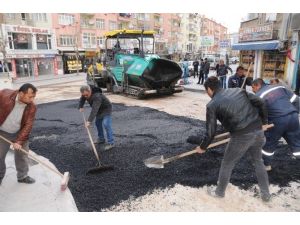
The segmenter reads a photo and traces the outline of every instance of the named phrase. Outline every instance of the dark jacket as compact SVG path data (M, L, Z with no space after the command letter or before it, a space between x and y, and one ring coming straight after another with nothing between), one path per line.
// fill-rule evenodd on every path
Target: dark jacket
M242 77L241 77L236 74L234 75L229 77L228 82L228 88L241 88L245 78L244 74ZM247 77L246 80L245 84L243 88L245 89L246 87L246 85L251 86L253 78L249 77Z
M198 69L199 63L197 60L193 62L193 64L194 68Z
M23 145L28 139L34 123L36 111L37 109L34 103L31 103L26 106L22 116L20 132L19 130L16 140L12 140L15 142L21 145ZM16 98L18 94L18 91L11 90L7 89L4 89L0 91L0 126L3 124L6 119L13 109L15 105Z
M203 62L204 61L200 62L200 71L202 71L203 73L205 63Z
M231 75L233 71L232 70L230 67L224 64L223 65L217 64L216 67L217 76L225 76L228 72L229 69L231 71Z
M256 129L262 129L262 124L267 124L267 111L263 101L258 97L239 88L234 89L220 89L216 92L211 100L207 105L206 118L206 133L204 138L200 146L202 149L206 149L213 139L215 135L217 126L217 120L219 120L225 129L232 134L236 133L238 134L247 133L252 131Z
M89 116L88 121L91 122L96 118L94 117L102 118L107 115L110 115L112 112L112 105L108 98L104 95L101 93L92 93L91 97L88 99L87 99L82 96L81 97L79 101L79 108L83 108L83 106L84 106L86 99L92 108L91 112Z
M204 62L203 69L203 73L205 74L209 74L210 67L210 63L208 62Z
M285 87L281 85L265 85L255 94L264 100L266 106L268 111L268 115L269 119L271 119L281 117L295 112L299 112L299 97Z

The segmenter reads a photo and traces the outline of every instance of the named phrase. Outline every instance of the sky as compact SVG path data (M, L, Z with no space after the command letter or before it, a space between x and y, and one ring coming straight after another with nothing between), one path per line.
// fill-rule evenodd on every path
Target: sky
M210 19L212 18L217 22L221 23L223 25L228 28L228 33L237 33L239 29L240 25L240 23L242 20L243 17L244 19L247 15L247 13L243 12L239 12L231 13L221 14L218 12L208 12L203 14Z

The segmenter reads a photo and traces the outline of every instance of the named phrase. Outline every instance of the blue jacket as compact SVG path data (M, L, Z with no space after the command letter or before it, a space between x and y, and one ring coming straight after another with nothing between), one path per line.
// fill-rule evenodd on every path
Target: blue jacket
M285 87L281 85L265 85L255 94L264 100L268 111L268 117L269 119L281 117L289 114L294 112L298 112L299 108L299 98L292 92Z

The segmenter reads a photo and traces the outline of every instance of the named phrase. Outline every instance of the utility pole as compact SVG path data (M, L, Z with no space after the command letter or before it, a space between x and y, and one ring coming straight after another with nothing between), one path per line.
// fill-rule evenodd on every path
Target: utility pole
M77 28L78 22L75 22L75 31L74 38L75 36L74 50L76 53L76 74L79 75L79 55L78 46L79 34Z

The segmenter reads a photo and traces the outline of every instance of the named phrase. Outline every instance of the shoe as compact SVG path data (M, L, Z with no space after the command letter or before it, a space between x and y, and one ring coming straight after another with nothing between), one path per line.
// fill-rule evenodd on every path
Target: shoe
M35 179L32 178L28 176L22 179L18 179L18 182L21 183L31 184L35 183Z
M269 194L267 195L261 195L261 198L263 202L270 202L271 198L271 195Z
M104 144L105 142L105 140L101 139L98 138L97 141L94 142L94 144Z
M207 190L207 194L211 196L211 197L218 198L224 198L224 195L221 196L221 195L216 194L216 193L215 189L211 188L208 188Z
M265 166L266 171L268 172L272 170L272 169L271 165L267 165L269 166Z
M105 151L107 151L113 148L114 146L114 144L107 144L104 148Z

